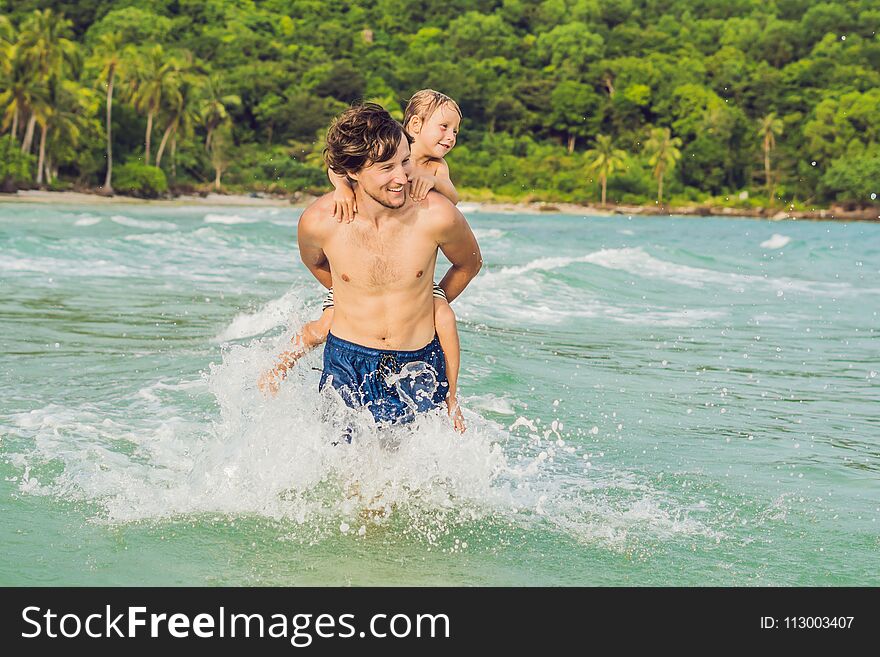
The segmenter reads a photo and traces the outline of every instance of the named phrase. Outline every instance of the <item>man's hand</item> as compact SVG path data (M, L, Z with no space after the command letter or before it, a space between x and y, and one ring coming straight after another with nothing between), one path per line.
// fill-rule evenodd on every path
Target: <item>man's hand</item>
M347 223L352 223L357 212L355 196L353 189L348 185L342 185L335 189L333 195L334 207L333 216L340 224L343 220Z
M430 190L434 188L436 184L436 177L429 175L415 175L411 181L411 195L413 200L417 202L424 200Z

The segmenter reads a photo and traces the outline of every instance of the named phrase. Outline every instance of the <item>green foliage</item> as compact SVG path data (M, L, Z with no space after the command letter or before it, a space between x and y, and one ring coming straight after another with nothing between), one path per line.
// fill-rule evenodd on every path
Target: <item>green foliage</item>
M839 201L862 204L876 203L880 193L880 147L871 151L852 157L841 157L835 160L823 177L822 182L827 192L833 193L835 198ZM876 196L871 198L872 192Z
M429 86L455 97L465 113L459 142L449 159L456 185L505 198L594 201L600 193L584 174L589 163L585 150L604 134L625 156L625 165L606 172L609 199L651 203L661 194L672 201L734 198L749 190L749 203L769 202L767 191L793 199L858 202L865 194L854 176L870 171L880 137L880 7L875 0L668 0L449 0L441 4L413 0L355 0L345 3L291 0L0 0L0 132L36 155L41 125L48 125L47 164L65 180L95 186L102 184L107 160L107 83L113 78L111 145L115 163L145 158L146 142L174 185L208 187L220 171L225 187L268 190L325 189L327 182L321 163L322 134L333 117L354 101L374 99L398 115L413 92ZM681 157L656 169L653 150L643 148L652 131L668 128ZM757 134L758 122L772 113L785 129ZM40 119L27 144L25 133L31 115ZM37 167L31 166L21 181L32 182Z
M37 159L29 154L23 154L17 141L8 135L0 137L0 192L13 192L28 181Z
M113 187L117 192L142 198L156 198L168 191L168 187L165 172L160 168L143 164L139 162L128 162L114 169Z

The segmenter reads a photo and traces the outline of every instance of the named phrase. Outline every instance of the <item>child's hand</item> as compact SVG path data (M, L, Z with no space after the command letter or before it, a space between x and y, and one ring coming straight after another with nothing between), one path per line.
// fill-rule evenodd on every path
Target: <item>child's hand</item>
M262 373L258 379L257 384L259 390L267 397L273 397L278 393L280 386L280 378L277 371L274 369Z
M411 195L414 201L419 202L425 198L430 190L434 188L436 183L436 178L430 175L424 176L419 175L412 178L411 183Z
M350 186L343 185L335 189L333 197L334 203L334 207L333 218L340 222L344 220L348 223L352 222L357 211L354 192Z
M457 400L452 402L447 398L446 402L447 404L447 410L449 415L452 420L455 431L462 434L466 431L463 415L459 405L458 405Z

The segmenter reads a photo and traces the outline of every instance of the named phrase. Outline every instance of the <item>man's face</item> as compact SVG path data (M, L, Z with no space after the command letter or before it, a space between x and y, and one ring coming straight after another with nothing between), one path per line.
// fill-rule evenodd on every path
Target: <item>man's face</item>
M374 162L365 167L354 176L364 193L384 207L394 209L402 207L405 203L408 191L408 178L411 169L409 144L406 137L402 135L398 144L397 150L392 158L383 162Z

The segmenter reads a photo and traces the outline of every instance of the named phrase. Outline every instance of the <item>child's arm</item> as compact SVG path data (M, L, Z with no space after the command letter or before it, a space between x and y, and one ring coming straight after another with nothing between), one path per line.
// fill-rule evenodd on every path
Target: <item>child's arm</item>
M351 183L347 177L333 172L332 169L328 169L328 177L334 188L334 210L333 217L340 223L343 219L349 223L354 220L354 216L357 211L354 192Z
M441 159L435 174L435 182L434 189L444 195L455 205L459 202L460 198L454 185L451 180L448 166L445 160Z
M411 186L411 194L414 201L418 202L424 199L432 188L447 197L453 204L457 204L460 200L456 189L450 178L448 165L441 158L434 176L428 175L427 176L417 175L412 179Z

